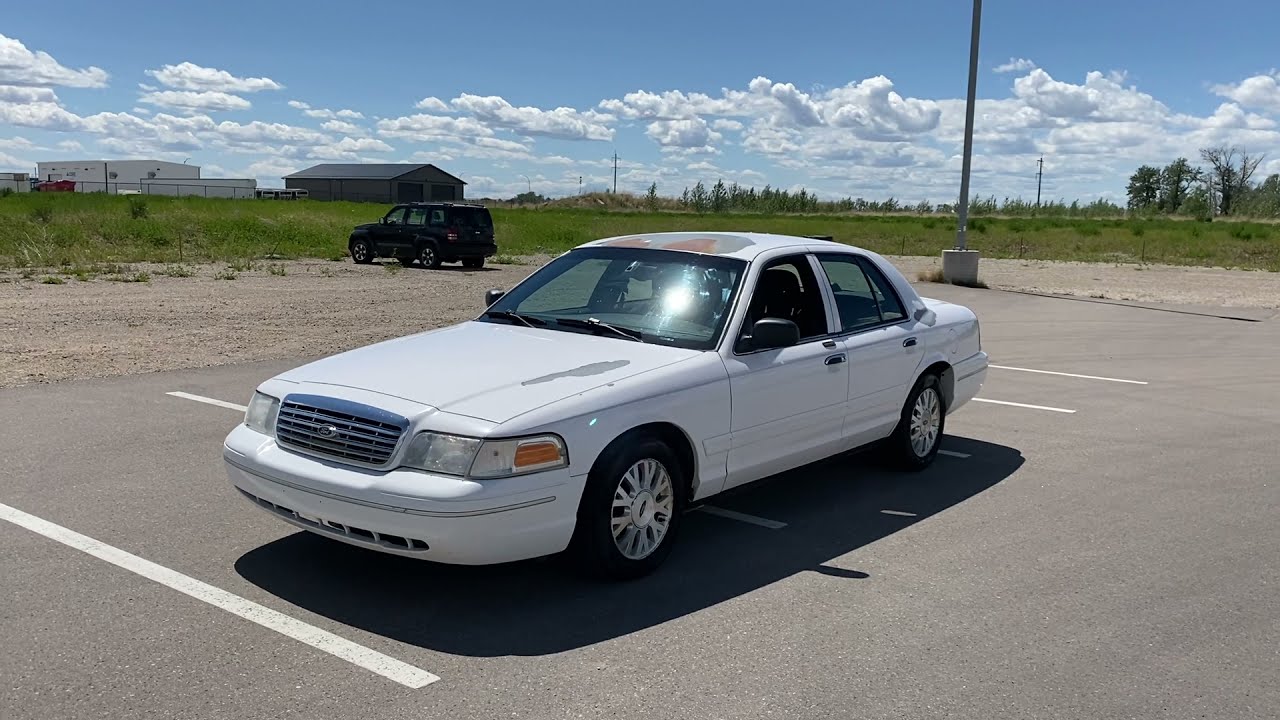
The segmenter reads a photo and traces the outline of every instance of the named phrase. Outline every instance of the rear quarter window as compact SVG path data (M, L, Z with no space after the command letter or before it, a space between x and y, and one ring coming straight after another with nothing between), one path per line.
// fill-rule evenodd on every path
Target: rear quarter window
M464 227L491 229L493 226L491 215L487 208L460 208L456 207L450 209L451 216L455 224Z

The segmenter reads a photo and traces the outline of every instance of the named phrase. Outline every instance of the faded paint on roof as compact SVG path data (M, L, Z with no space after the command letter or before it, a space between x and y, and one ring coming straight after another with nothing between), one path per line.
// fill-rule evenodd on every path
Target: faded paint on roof
M707 232L661 232L657 233L641 233L605 238L587 243L583 246L631 248L648 248L692 252L711 255L730 256L748 260L769 249L781 247L835 244L829 241L793 236L761 233Z

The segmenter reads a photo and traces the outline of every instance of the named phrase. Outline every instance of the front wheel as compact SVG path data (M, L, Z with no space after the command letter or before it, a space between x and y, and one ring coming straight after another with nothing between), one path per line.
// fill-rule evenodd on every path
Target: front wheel
M423 243L419 248L417 255L418 260L424 268L431 269L436 269L440 267L441 261L440 257L434 245L430 243Z
M638 578L655 570L668 557L676 538L685 505L683 471L675 454L666 444L652 437L645 437L633 442L619 443L607 451L590 473L579 509L572 547L580 568L590 574L608 579L619 580Z
M374 255L372 247L368 240L360 238L351 241L349 248L351 256L354 262L358 264L368 264L372 263L374 259Z
M945 428L946 402L940 379L937 375L929 374L921 377L913 388L903 408L898 425L890 439L889 448L896 465L907 470L921 470L929 466L936 457Z

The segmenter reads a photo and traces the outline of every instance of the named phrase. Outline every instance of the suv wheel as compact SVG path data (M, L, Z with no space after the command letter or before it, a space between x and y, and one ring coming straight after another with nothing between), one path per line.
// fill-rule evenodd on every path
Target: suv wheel
M354 262L358 264L369 264L373 262L374 258L374 253L371 244L365 239L356 239L351 241L349 248L351 256Z
M441 261L438 253L433 243L423 243L419 248L417 258L424 268L435 269L440 267Z
M463 267L471 269L478 269L483 268L486 259L482 258L463 258L462 263Z

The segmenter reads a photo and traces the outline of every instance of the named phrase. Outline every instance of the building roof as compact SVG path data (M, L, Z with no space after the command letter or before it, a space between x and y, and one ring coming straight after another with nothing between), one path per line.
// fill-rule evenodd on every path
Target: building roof
M284 176L283 179L357 179L390 180L424 168L430 168L455 181L460 184L467 184L463 180L444 171L432 164L398 163L373 164L357 163L324 163Z
M705 254L727 256L750 261L763 252L780 247L795 247L845 249L851 247L831 241L806 237L750 232L658 232L654 233L643 233L604 238L583 244L583 246L604 247L627 247L680 250Z

